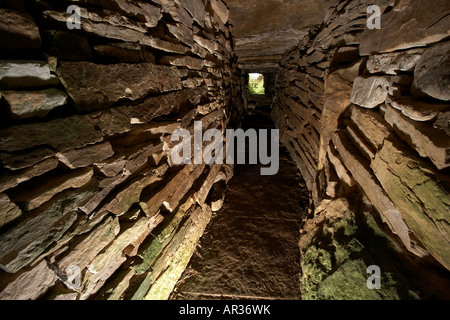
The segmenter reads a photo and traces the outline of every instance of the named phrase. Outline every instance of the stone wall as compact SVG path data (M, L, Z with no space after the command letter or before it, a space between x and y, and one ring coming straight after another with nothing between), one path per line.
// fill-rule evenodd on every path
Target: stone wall
M449 297L450 243L450 222L449 167L450 163L449 112L449 91L450 42L446 41L450 34L448 27L450 22L448 1L374 1L382 10L381 29L370 30L366 27L368 6L366 1L329 0L329 7L323 23L310 29L298 46L282 57L282 70L278 75L278 89L272 115L281 131L281 136L303 176L311 193L314 207L303 227L300 243L303 270L302 283L303 298L406 298ZM375 291L366 288L366 268L371 265L379 265L382 271L383 289Z
M212 127L226 130L232 106L240 104L239 81L236 70L228 19L228 7L220 0L174 0L128 1L124 0L38 1L15 1L3 1L0 10L0 71L1 105L0 154L1 164L0 195L0 299L166 299L188 262L201 235L213 212L218 210L223 200L223 182L231 179L233 168L225 165L196 165L176 166L169 159L172 132L178 128L186 128L192 132L194 120L203 120L203 130ZM69 30L66 23L71 14L65 12L73 2L81 7L81 29Z

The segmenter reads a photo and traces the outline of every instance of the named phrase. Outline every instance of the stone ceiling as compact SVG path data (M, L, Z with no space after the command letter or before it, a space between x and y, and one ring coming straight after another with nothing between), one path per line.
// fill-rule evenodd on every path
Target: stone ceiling
M234 26L233 32L236 42L236 53L239 58L240 67L245 70L254 71L262 71L277 68L278 62L281 58L281 55L297 44L307 31L305 30L308 26L320 23L323 19L326 7L326 0L225 0L230 9L230 19Z

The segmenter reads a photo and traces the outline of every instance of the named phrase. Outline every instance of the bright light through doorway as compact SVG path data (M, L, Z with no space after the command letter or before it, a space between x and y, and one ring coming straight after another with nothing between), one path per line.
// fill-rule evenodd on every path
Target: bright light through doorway
M263 95L265 94L264 80L264 76L262 74L258 73L250 73L249 76L249 90L250 94Z

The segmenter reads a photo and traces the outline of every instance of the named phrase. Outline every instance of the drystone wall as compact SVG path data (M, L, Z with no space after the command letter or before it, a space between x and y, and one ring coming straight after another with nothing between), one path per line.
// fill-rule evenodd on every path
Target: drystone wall
M128 1L124 0L38 1L4 0L0 9L0 71L1 105L0 154L1 164L0 195L0 299L166 299L188 262L213 212L219 209L223 200L223 186L233 175L233 168L225 165L176 165L170 161L171 135L179 127L193 132L194 121L202 121L203 130L213 127L224 130L228 125L231 107L239 103L239 79L236 75L227 6L221 0L174 0ZM66 11L73 4L79 6L81 18L78 30L76 11Z
M314 206L301 231L300 249L302 254L302 294L304 299L361 298L406 298L449 297L450 243L450 197L449 193L450 129L450 52L450 9L448 1L407 0L403 1L374 1L381 9L381 29L368 29L367 1L332 0L323 23L310 29L299 45L284 56L277 82L277 95L272 114L284 142L298 166L311 193ZM382 273L382 290L369 290L366 285L366 269L372 265L378 266Z

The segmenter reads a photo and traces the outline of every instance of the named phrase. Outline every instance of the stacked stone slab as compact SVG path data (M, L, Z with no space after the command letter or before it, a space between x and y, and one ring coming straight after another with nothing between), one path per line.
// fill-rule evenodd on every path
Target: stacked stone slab
M176 166L170 161L171 135L178 127L193 131L194 121L203 121L203 130L214 128L226 130L233 104L239 104L239 78L236 73L227 7L221 0L154 0L150 1L102 0L86 0L74 2L81 8L81 29L69 29L66 22L70 16L66 11L73 1L50 0L45 2L5 1L0 9L0 73L1 107L0 152L1 165L0 195L0 299L166 299L186 266L214 210L221 208L211 195L217 183L231 178L233 169L225 165L196 165Z
M283 69L278 76L278 92L272 115L280 130L282 138L306 181L316 208L302 230L301 246L303 274L302 278L303 298L319 299L336 298L408 298L404 288L414 291L414 285L400 275L404 271L423 268L422 276L413 276L433 284L424 290L434 297L448 297L449 293L443 283L448 287L450 264L450 224L449 163L450 157L449 116L450 85L449 81L450 43L445 40L450 34L449 1L373 1L382 9L381 29L369 30L366 25L368 18L366 1L329 0L329 8L322 24L312 28L307 36L300 40L299 46L284 56L282 62ZM377 293L365 288L365 277L351 279L349 275L363 273L370 264L380 264L385 270L385 288ZM403 261L405 270L399 269L381 258L371 259L382 254L389 256L394 247L396 260ZM378 245L362 236L362 230L379 238ZM397 286L388 283L387 278L397 280ZM345 289L340 285L345 278L349 282ZM411 298L427 297L423 292ZM381 243L389 243L389 247L382 247Z

